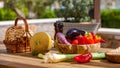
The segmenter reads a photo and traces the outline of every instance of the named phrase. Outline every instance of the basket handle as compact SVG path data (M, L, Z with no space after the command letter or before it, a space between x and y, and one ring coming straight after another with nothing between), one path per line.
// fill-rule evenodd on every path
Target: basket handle
M14 26L18 26L17 25L18 20L23 20L25 27L25 31L28 32L29 32L28 28L28 24L25 18L21 17L19 17L15 19L15 23Z

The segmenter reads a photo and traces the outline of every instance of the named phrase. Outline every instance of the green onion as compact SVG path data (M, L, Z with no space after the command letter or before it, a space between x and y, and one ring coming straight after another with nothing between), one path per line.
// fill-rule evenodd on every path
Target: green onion
M47 53L44 55L43 56L40 52L38 55L38 57L44 59L44 62L47 63L53 63L57 62L66 61L73 60L74 56L77 56L81 54L61 54L51 53ZM92 59L95 60L100 59L104 59L105 57L105 53L103 52L98 52L94 53L90 53L92 54Z
M105 58L105 53L103 52L97 52L95 53L91 53L92 55L92 59L94 60L101 59L105 59L106 57Z

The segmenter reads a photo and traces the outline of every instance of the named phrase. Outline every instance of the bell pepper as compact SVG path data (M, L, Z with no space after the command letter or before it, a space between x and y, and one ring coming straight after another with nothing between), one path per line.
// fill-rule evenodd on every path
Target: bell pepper
M96 35L94 39L95 43L101 42L99 43L105 43L105 40L100 37L101 36Z
M90 32L91 35L94 40L95 36L94 32Z
M87 40L87 44L94 44L94 40L95 36L93 32L89 33L88 33L84 36L88 39L85 40Z
M88 43L90 44L94 44L94 42L93 38L88 38Z
M83 54L82 54L74 57L74 61L78 62L79 63L84 63L89 62L92 58L92 54L88 52Z
M90 40L85 36L83 36L84 42L84 44L90 44Z
M85 44L85 41L82 35L78 36L77 35L78 43L79 44Z

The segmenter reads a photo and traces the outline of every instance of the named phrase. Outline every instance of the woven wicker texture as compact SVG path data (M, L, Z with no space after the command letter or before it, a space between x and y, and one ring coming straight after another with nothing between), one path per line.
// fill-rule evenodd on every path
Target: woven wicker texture
M59 52L63 53L64 54L82 54L86 52L98 52L100 47L100 43L93 44L79 45L71 45L61 44L57 44L56 42L55 46Z
M116 49L106 53L106 57L108 61L118 63L120 63L120 47Z
M29 32L28 27L28 25L26 19L21 17L17 17L19 18L16 18L14 26L9 27L6 31L5 36L5 40L3 41L6 47L8 53L17 53L30 52L31 50L29 42L31 35ZM20 20L21 18L24 22L24 24L25 28L21 27L23 26L17 25L18 20Z

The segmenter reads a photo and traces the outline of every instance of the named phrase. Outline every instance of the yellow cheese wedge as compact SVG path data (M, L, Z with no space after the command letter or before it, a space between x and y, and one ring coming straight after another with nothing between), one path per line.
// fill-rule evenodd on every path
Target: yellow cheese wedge
M32 52L33 55L37 55L39 53L45 54L47 52L52 48L52 41L51 37L48 33L44 32L39 32L35 34L31 37L30 44Z

